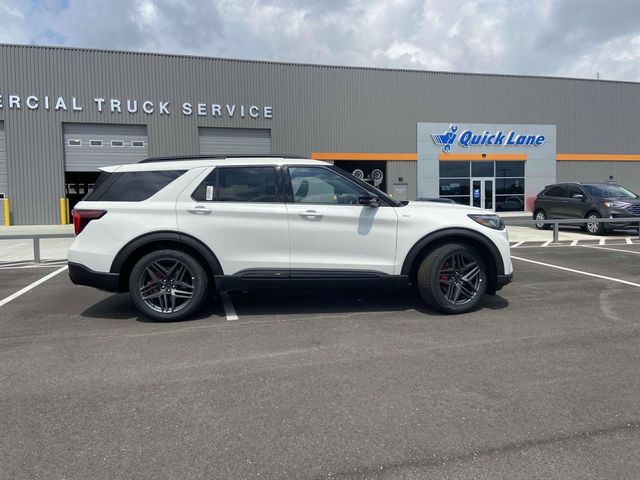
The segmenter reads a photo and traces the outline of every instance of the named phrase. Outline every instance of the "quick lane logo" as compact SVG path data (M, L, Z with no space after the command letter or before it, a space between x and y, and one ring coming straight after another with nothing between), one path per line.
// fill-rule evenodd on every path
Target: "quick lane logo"
M540 146L544 144L545 140L545 135L523 135L513 131L507 133L500 131L492 132L488 131L478 134L468 129L457 135L458 125L451 125L448 132L441 134L431 134L435 144L443 147L443 151L449 153L457 137L459 145L466 148L474 146L494 146L498 147L507 146L521 146L525 147L532 146Z
M448 153L451 149L451 146L454 142L456 137L456 133L458 129L457 125L452 125L449 127L449 131L442 134L432 134L432 137L435 144L443 147L443 151Z

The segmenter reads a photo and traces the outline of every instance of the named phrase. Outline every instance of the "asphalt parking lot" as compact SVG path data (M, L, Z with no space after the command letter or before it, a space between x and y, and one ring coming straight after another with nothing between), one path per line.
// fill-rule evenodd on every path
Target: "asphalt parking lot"
M0 267L0 478L103 479L130 478L357 478L509 478L551 478L574 479L637 478L640 467L640 244L623 240L614 243L552 246L525 242L514 249L515 281L473 313L455 317L442 316L424 308L414 292L312 292L301 294L233 294L224 302L212 300L199 318L179 323L153 323L139 317L126 297L71 285L64 270L8 302L7 297L60 269L59 265L31 268L27 265Z

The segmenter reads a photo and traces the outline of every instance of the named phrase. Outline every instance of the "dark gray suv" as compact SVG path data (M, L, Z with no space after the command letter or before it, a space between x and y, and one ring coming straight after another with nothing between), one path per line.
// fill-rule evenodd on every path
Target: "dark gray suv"
M596 221L600 218L632 217L636 216L640 218L640 198L634 193L615 183L601 182L603 183L562 183L548 186L536 196L533 212L534 220L577 218L584 218L594 220L584 227L590 234L601 234L608 230L639 225L635 223L610 223L606 224ZM539 223L536 228L547 229L551 226Z

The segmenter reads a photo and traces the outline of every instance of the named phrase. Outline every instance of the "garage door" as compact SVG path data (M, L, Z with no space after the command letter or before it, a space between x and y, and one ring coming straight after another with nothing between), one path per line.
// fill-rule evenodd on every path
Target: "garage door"
M135 163L148 157L148 140L145 126L135 125L65 124L63 130L64 134L65 170L69 172L86 172L97 171L98 167L104 166Z
M205 155L246 154L250 155L271 154L271 137L270 130L266 129L247 129L217 128L201 127L199 130L199 142L200 154Z
M4 123L0 121L0 193L0 197L4 197L4 195L8 195L7 161L6 150L5 134L4 127ZM4 216L3 199L0 199L0 225L4 225Z

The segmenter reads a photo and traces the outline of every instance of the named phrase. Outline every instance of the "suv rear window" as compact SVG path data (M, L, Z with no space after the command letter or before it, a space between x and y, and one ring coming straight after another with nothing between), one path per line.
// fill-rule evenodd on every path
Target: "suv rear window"
M163 171L144 171L115 173L109 174L102 182L103 174L100 176L93 191L83 199L90 201L109 201L132 202L143 201L149 198L161 190L184 173L187 170L167 170Z

